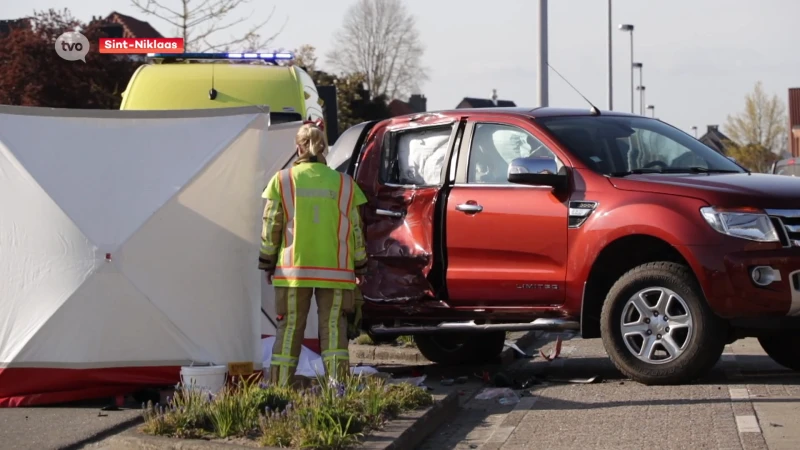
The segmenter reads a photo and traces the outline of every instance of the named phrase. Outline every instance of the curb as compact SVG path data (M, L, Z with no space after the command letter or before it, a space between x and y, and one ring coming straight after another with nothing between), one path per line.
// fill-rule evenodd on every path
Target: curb
M349 348L351 357L351 362L357 362L365 364L376 363L431 364L415 347L401 347L374 345L350 344ZM531 330L533 331L513 332L508 333L507 340L513 342L523 350L537 340L544 332L537 330ZM505 365L510 363L517 359L517 355L516 351L507 347L500 353L500 364Z
M440 427L443 423L451 419L457 412L459 408L459 393L452 392L439 400L432 406L424 410L412 411L388 423L385 429L372 433L365 438L360 448L372 450L413 450Z
M387 423L384 429L372 433L365 437L359 448L374 450L413 450L425 439L455 414L458 408L458 393L454 392L435 400L434 405L426 409L408 412ZM106 440L107 448L117 450L240 450L258 448L265 450L281 450L273 447L260 447L220 441L210 441L194 439L183 439L146 435L133 428Z

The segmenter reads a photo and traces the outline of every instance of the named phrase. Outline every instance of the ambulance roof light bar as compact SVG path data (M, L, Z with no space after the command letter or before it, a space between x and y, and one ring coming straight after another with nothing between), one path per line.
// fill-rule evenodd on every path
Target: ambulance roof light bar
M289 61L295 58L291 52L249 52L247 53L148 53L146 57L159 60L261 60L267 62Z

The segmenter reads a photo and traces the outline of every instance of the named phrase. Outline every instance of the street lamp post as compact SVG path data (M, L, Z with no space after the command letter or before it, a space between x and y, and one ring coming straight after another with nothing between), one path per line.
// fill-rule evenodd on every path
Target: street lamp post
M608 68L608 107L609 111L613 111L613 80L612 57L612 0L608 0L607 18L608 20L608 39L607 46Z
M690 128L694 131L694 135L696 139L697 137L697 126L693 126Z
M632 63L632 67L639 70L639 85L636 89L640 91L640 115L644 115L644 106L643 93L644 95L643 86L643 63L639 62Z
M642 85L640 85L635 88L639 91L640 91L640 115L644 115L644 105L645 91L646 87Z
M630 49L631 57L631 113L634 113L634 69L633 64L634 54L633 37L634 25L630 24L619 24L619 29L624 32L630 32L630 43L631 51Z
M547 40L548 36L547 24L547 0L539 0L539 62L538 66L539 84L539 98L541 107L547 107L549 102L548 70L547 62L548 56L548 44Z
M647 108L648 110L652 111L652 113L651 117L655 118L655 106L653 105L648 105Z

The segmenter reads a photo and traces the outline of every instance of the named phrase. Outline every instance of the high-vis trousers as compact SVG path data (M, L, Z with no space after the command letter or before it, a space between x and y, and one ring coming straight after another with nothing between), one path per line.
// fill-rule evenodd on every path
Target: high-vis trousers
M353 290L322 288L297 288L275 287L275 298L277 321L276 339L273 348L270 366L270 384L285 386L292 385L297 367L312 296L316 296L318 311L319 335L325 371L328 376L341 380L349 370L349 360L346 313L353 311Z

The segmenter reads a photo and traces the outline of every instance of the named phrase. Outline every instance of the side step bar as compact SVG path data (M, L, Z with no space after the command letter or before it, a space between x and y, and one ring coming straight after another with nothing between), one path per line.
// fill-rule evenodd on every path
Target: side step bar
M477 324L473 321L465 322L446 322L435 325L404 326L390 327L379 325L371 327L369 332L377 336L394 336L424 334L433 334L463 332L521 331L537 330L548 331L555 331L580 330L580 323L576 321L557 318L540 318L531 322L525 323L511 323Z

